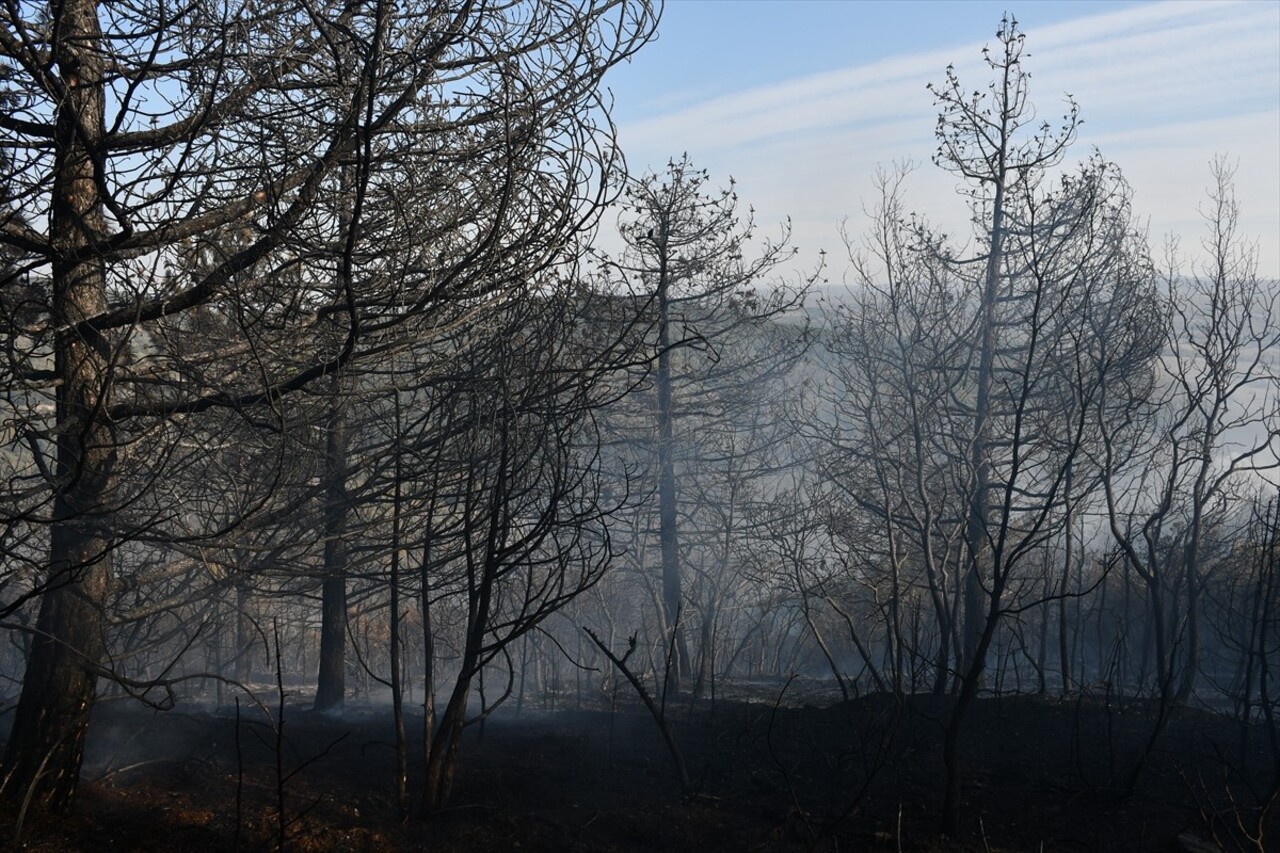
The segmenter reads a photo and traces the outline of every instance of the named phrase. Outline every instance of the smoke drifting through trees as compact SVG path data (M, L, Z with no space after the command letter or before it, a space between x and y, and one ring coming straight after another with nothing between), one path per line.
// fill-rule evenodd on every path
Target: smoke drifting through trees
M971 256L909 212L904 170L881 174L866 236L847 235L853 274L845 293L777 275L793 252L786 227L764 239L735 193L682 156L660 173L625 176L600 81L653 34L656 13L645 3L436 4L408 15L387 4L109 5L77 0L41 14L8 8L0 45L0 301L3 305L0 615L11 640L1 653L12 724L0 778L5 798L25 813L70 805L99 693L126 693L161 708L198 698L219 704L316 688L313 707L341 719L347 700L392 697L396 809L430 815L447 806L464 752L462 730L504 704L620 702L618 662L662 723L688 795L702 785L676 745L675 708L715 707L727 685L800 673L832 679L833 695L888 694L901 714L920 692L945 698L944 779L933 807L947 833L959 831L965 792L963 733L979 697L1019 692L1155 698L1144 754L1113 770L1105 785L1131 789L1178 709L1200 703L1275 725L1277 657L1275 474L1280 428L1278 284L1258 278L1254 250L1239 231L1229 161L1212 163L1203 267L1153 262L1119 167L1096 154L1069 164L1080 122L1074 101L1053 125L1036 118L1017 23L1006 19L986 56L991 79L973 95L949 68L935 92L939 166L955 174L972 207ZM590 245L606 210L626 248L612 259ZM882 741L867 733L866 793L886 759Z
M4 240L16 257L6 290L26 289L31 316L8 327L16 468L6 519L19 528L43 527L26 535L48 563L24 579L18 600L39 598L40 610L4 768L6 795L59 807L74 790L95 683L108 652L105 606L113 581L137 575L117 560L117 552L139 538L190 541L225 533L165 494L185 466L184 440L220 414L244 420L265 436L288 436L311 420L283 400L311 387L343 388L337 377L461 318L550 270L608 197L615 159L597 91L600 75L645 40L653 21L644 5L541 4L536 11L444 4L405 16L384 3L329 8L286 3L238 8L190 4L177 16L149 4L98 5L69 3L28 19L17 6L5 13L7 132L15 136L4 181L18 215L5 218ZM342 619L343 474L331 470L326 479L330 619ZM204 352L184 352L185 330L204 317L223 328ZM340 398L329 413L331 458L342 453ZM341 651L341 625L324 644L330 659Z

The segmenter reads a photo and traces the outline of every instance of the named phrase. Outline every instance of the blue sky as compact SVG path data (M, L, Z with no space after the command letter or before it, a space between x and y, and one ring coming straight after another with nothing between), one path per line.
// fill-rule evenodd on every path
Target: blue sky
M878 2L867 0L667 0L658 39L606 80L616 99L615 116L632 172L659 167L685 150L721 184L734 175L741 196L756 207L760 224L792 217L796 242L809 262L821 247L830 252L830 278L839 281L845 265L838 223L848 216L850 231L859 232L876 167L910 159L916 166L907 183L908 204L954 234L966 217L952 178L931 164L935 113L925 84L941 80L947 63L954 63L963 85L985 86L980 54L1007 9L1025 31L1033 100L1043 115L1056 115L1067 91L1076 96L1084 121L1072 159L1086 158L1094 148L1120 165L1135 191L1134 205L1158 252L1167 234L1179 234L1184 252L1193 255L1204 228L1198 212L1209 180L1209 160L1221 152L1238 162L1237 189L1244 231L1258 238L1261 273L1280 278L1280 1L1202 2Z

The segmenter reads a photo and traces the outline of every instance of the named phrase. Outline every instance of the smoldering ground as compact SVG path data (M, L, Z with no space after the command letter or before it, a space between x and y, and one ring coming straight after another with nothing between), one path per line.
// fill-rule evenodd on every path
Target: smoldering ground
M594 851L879 849L936 850L937 751L950 698L872 695L847 702L792 704L772 686L751 698L668 707L668 719L692 776L694 795L683 795L661 735L650 716L630 697L552 708L504 706L466 731L452 806L426 820L401 821L393 794L394 750L390 710L379 703L354 703L342 717L311 712L305 694L286 700L283 729L277 726L279 707L242 704L238 724L233 706L157 712L126 702L105 702L94 712L80 808L64 819L32 819L23 830L23 842L38 850L269 849L278 845L282 805L286 847L310 850L478 850L513 849ZM1139 787L1128 797L1120 786L1144 749L1153 719L1150 704L1006 696L981 700L963 751L974 780L963 835L945 842L953 850L1005 849L1161 850L1214 809L1225 819L1263 775L1260 726L1245 732L1222 715L1186 711L1171 723L1161 747L1145 759ZM410 757L421 756L421 709L407 708ZM1223 777L1223 757L1247 756L1235 775ZM410 796L421 781L410 761Z

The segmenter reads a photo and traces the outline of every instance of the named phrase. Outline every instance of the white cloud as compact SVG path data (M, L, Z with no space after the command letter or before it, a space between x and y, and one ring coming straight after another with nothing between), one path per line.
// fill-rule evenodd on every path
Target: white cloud
M1077 155L1084 158L1094 145L1123 168L1135 190L1135 209L1149 220L1154 243L1170 232L1183 233L1185 246L1197 242L1201 222L1197 211L1209 179L1208 162L1220 152L1240 160L1236 189L1243 208L1242 230L1258 237L1262 273L1280 278L1280 4L1246 3L1163 3L1087 17L1027 32L1027 67L1032 75L1032 97L1044 117L1060 115L1063 91L1073 93L1086 123L1080 128ZM908 184L911 204L950 230L962 229L966 217L950 176L930 165L935 115L926 83L941 81L947 63L954 63L962 85L986 86L980 51L993 32L964 46L898 57L731 94L620 127L621 139L633 168L659 165L684 150L718 179L736 176L742 195L756 206L762 224L792 214L796 239L810 261L819 245L839 255L838 221L847 215L855 228L876 167L909 157L922 166Z

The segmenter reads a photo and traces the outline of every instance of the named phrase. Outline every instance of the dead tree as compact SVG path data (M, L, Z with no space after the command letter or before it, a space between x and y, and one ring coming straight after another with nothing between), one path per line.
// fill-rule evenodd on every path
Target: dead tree
M38 604L39 616L2 772L5 796L55 807L66 804L75 787L106 634L104 605L118 548L141 534L121 511L153 500L169 472L161 465L143 471L127 450L145 439L159 461L207 413L226 409L282 435L290 428L282 398L383 353L393 331L456 300L481 297L538 274L593 217L603 201L615 157L597 89L602 74L645 42L654 20L644 2L542 3L535 9L442 2L406 14L379 0L360 4L188 4L178 9L141 0L107 6L74 0L45 10L13 5L0 14L0 44L12 106L0 118L12 148L0 181L24 217L4 216L0 241L13 263L4 285L7 299L18 287L31 307L5 322L3 347L16 357L3 420L16 425L6 441L23 459L4 496L6 522L42 531L31 540L48 558L0 610ZM150 342L173 338L200 311L224 319L232 335L197 361ZM144 513L149 536L182 539L210 532L184 529L189 516ZM192 250L208 256L200 270L181 263Z

